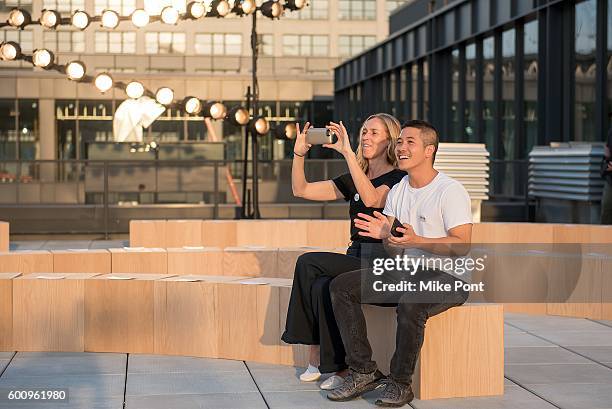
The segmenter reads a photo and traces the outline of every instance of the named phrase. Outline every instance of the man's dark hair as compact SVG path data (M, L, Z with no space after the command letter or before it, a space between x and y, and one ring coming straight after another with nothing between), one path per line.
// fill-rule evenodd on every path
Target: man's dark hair
M415 128L421 130L421 136L423 140L425 146L433 145L435 149L432 159L432 163L435 162L436 155L438 150L439 140L438 132L434 126L430 123L424 120L420 120L409 120L403 123L401 129L410 128Z

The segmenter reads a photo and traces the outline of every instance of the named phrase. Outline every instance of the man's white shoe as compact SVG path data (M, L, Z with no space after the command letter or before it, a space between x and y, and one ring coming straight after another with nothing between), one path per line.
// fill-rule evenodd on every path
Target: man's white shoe
M318 369L318 368L309 364L308 368L305 371L305 372L300 375L300 380L306 382L313 382L319 380L321 376L321 374Z
M325 390L331 390L335 389L343 384L344 380L344 378L338 375L333 375L328 378L320 384L320 389Z

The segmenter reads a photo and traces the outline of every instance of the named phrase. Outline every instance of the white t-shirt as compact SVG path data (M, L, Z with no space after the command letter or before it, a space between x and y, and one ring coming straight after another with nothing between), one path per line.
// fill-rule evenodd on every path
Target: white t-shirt
M383 211L385 215L394 217L404 224L410 224L417 235L429 238L440 238L447 237L449 229L466 224L472 224L471 201L468 193L462 184L440 172L428 185L421 188L414 188L409 183L409 175L405 176L401 181L392 188L388 194L385 207ZM432 254L417 248L408 248L403 250L403 256L413 258L426 258L431 265L438 266L433 269L448 273L466 282L471 281L471 272L462 271L452 267L456 264L449 264L449 260L455 263L469 256L457 257L448 257Z
M437 176L427 185L421 188L414 188L409 183L409 175L407 175L391 189L388 194L383 214L397 218L403 224L410 224L417 235L429 238L439 238L448 236L448 230L463 224L472 224L471 201L468 193L462 184L439 171Z

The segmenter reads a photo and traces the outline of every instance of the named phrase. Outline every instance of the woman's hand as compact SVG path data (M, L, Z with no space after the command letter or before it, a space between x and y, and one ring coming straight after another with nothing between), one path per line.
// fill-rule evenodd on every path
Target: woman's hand
M306 122L302 131L301 132L299 123L296 123L296 127L297 133L294 148L294 153L300 156L305 156L307 152L308 152L312 145L306 143L306 135L310 127L310 123Z
M346 157L348 155L354 153L350 144L350 139L348 135L347 131L341 120L340 124L332 122L326 127L336 134L337 138L336 142L332 144L326 144L322 145L323 147L333 149L341 154Z

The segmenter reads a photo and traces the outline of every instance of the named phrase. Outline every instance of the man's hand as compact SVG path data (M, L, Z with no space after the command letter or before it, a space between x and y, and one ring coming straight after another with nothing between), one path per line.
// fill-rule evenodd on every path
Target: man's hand
M359 233L360 236L369 237L377 239L384 239L390 237L391 226L387 217L379 212L376 211L373 213L374 217L362 213L358 213L358 217L354 221L355 227L361 230Z
M416 244L421 242L421 237L416 234L412 226L408 224L403 224L404 227L397 227L396 231L403 234L399 237L391 236L388 238L389 244L400 247L411 247Z

